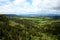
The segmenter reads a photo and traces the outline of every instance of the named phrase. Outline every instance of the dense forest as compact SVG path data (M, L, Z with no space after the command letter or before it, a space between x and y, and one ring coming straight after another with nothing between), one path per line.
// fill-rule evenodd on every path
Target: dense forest
M58 16L57 18L53 17L55 18L51 17L16 17L18 16L13 17L5 15L0 15L0 40L60 40L60 16ZM58 19L58 17L59 17L59 18Z

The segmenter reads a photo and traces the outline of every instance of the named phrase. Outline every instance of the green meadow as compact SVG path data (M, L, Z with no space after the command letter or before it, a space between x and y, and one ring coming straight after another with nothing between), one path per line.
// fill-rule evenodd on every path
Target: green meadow
M60 18L56 19L52 17L44 16L46 17L41 16L43 17L20 17L14 16L16 17L11 17L4 15L0 15L0 40L60 40Z

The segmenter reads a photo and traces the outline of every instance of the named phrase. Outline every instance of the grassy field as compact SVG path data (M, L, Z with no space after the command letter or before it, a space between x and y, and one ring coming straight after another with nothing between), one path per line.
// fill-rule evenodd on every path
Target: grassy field
M8 16L4 15L0 15L0 39L3 40L60 40L60 17L59 19L55 19L51 17L24 17L26 18L22 17L15 17L17 18L11 17L11 18Z

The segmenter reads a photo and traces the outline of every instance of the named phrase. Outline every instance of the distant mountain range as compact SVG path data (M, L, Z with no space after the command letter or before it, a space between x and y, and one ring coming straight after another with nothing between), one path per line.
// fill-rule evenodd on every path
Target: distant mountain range
M46 16L60 16L60 14L18 14L20 15L12 14L6 14L4 15L11 16L17 16L28 17L35 17Z
M60 14L21 14L17 16L21 16L30 17L35 17L46 16L60 16Z
M55 19L60 19L60 14L18 14L20 15L12 14L5 14L6 16L13 17L42 17L46 16L47 17L51 17Z

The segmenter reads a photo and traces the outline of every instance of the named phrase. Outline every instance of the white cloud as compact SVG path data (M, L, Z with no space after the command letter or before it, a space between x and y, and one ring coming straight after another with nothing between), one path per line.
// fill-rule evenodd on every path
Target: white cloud
M16 0L12 3L14 3L14 5L18 5L22 4L27 0Z
M11 2L4 0L0 0L0 2L3 1L7 2L9 4L6 4L2 6L0 6L0 12L10 13L8 12L13 13L38 13L42 11L42 12L46 11L47 12L58 12L60 11L52 8L54 8L58 6L59 2L58 1L60 0L32 0L32 5L28 4L30 3L25 0L16 0L12 2Z

